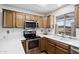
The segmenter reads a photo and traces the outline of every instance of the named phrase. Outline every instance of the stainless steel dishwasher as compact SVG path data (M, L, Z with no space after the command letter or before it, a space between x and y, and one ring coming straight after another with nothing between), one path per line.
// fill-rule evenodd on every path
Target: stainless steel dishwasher
M79 47L71 46L71 52L69 53L74 54L79 54Z

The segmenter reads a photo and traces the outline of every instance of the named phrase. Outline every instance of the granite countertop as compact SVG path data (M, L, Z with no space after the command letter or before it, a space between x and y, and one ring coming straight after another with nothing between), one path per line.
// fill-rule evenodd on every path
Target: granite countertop
M78 47L79 49L79 39L75 39L65 38L55 35L45 35L39 34L40 37L45 37L55 40L68 44L72 46Z

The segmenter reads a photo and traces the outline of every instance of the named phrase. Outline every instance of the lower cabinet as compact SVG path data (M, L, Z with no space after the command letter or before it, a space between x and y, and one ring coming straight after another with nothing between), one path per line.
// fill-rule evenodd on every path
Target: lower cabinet
M46 45L46 50L48 53L49 54L54 54L55 52L55 45L49 42L47 42Z
M39 42L40 47L40 51L42 51L46 50L46 38L44 37L40 39L40 44Z
M68 54L69 52L69 51L58 46L56 46L56 54Z
M48 54L69 54L70 52L70 47L69 49L70 45L57 41L52 39L46 38L41 38L40 41L40 50L43 51L45 50Z

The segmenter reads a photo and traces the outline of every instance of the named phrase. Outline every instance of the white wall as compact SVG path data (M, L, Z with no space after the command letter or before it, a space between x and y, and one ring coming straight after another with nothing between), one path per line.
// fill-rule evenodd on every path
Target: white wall
M2 26L2 6L0 4L0 29Z
M62 15L70 12L74 12L75 10L75 9L74 5L68 5L64 7L59 9L52 13L50 14L55 16L54 19L54 25L56 22L56 16Z
M67 13L72 12L75 10L74 5L68 5L64 7L60 9L59 9L53 13L51 14L57 16L62 15Z
M56 18L56 16L62 15L67 13L72 12L75 10L74 5L68 5L64 7L59 9L49 15L54 15L55 16L54 19L54 32L55 30ZM52 22L51 20L51 26L52 24L53 20Z
M44 16L44 15L33 12L22 9L10 6L6 5L0 5L1 12L3 7L4 10L5 9L14 10L15 11L22 12L35 15Z

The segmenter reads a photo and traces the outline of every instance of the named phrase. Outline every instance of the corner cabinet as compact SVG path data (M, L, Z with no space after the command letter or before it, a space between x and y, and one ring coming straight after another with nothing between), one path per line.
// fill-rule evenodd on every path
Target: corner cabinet
M53 15L49 15L49 16L43 18L43 28L54 28L54 16Z
M16 12L16 28L23 28L24 27L25 15L24 13Z
M14 14L13 16L14 12L12 11L3 9L3 27L10 28L14 27L13 26L13 24Z
M40 43L40 51L45 51L49 54L69 54L70 52L70 45L66 44L62 42L61 42L51 39L44 37L45 38L41 38Z

